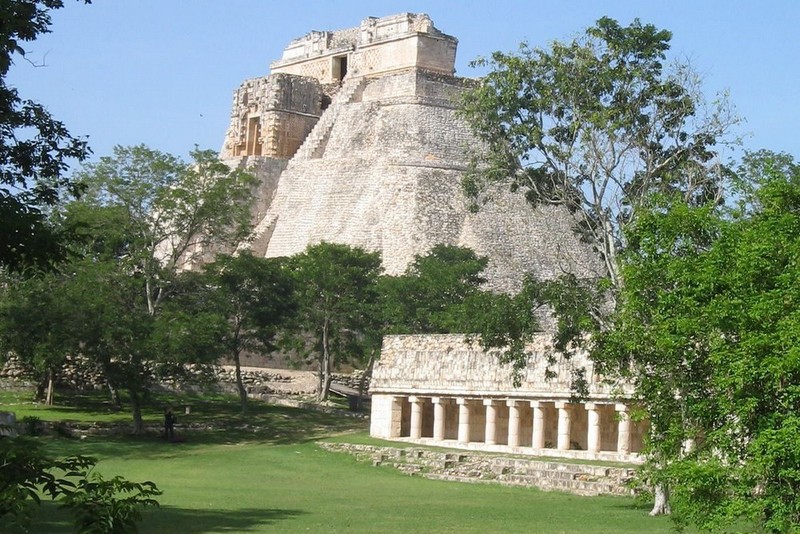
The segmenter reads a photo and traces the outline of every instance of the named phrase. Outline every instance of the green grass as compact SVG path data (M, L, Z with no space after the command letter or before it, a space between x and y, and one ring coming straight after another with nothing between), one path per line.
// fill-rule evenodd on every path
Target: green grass
M91 454L99 458L98 470L107 475L118 474L135 481L153 480L163 491L160 508L146 511L140 533L290 532L363 533L484 533L503 532L570 533L616 533L671 532L669 519L647 517L647 510L630 499L606 497L589 498L522 488L443 482L405 475L391 468L358 463L349 455L324 451L314 443L319 437L355 431L353 442L374 441L366 436L366 421L315 412L253 403L249 422L236 414L236 401L220 399L194 400L191 416L182 416L179 423L219 422L219 430L178 430L187 440L183 443L166 443L156 436L76 439L41 438L55 454ZM67 515L48 502L37 515L32 532L60 533L73 532ZM81 420L84 415L77 402L67 412ZM42 409L36 416L47 419L61 412ZM334 440L347 441L348 436L338 435Z

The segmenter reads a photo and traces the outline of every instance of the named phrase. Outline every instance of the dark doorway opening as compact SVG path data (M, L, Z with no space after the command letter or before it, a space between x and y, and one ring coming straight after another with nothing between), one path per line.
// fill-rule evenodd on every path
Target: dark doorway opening
M348 65L347 56L339 56L334 58L334 78L341 82L346 75L348 70Z

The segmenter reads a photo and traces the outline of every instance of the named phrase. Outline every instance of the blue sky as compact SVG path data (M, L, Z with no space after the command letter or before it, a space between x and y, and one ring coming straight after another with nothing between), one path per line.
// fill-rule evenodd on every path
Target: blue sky
M745 122L738 130L747 149L767 148L790 153L800 160L800 139L795 130L800 121L800 2L793 0L746 2L742 0L558 1L529 0L459 1L368 1L166 0L96 0L90 5L68 0L65 8L53 13L53 33L27 45L30 60L45 65L38 68L19 60L8 77L24 97L40 100L76 135L87 135L96 156L109 154L114 144L128 145L141 143L185 157L194 146L219 150L228 124L232 94L244 79L269 74L269 63L279 58L288 41L314 30L330 30L356 27L365 16L384 16L407 11L428 13L439 29L458 38L457 74L464 77L481 74L468 67L469 60L496 50L512 51L523 39L536 46L575 35L602 16L611 16L626 25L636 18L673 32L671 56L688 59L705 78L704 87L709 99L725 89Z

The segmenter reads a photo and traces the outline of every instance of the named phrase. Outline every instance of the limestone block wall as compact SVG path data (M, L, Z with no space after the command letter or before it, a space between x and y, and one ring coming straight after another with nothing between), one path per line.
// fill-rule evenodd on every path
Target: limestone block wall
M324 84L342 80L346 73L359 76L372 75L413 67L417 67L452 75L454 69L457 40L437 30L428 16L424 14L403 13L387 17L364 19L359 27L336 31L314 31L301 38L293 40L284 51L281 59L270 65L272 72L312 77Z

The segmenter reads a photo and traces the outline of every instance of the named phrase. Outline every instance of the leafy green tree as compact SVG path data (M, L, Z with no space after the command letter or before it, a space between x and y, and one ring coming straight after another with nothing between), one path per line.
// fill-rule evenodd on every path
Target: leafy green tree
M361 360L372 350L377 337L367 334L379 328L377 281L382 269L379 253L369 253L357 247L322 242L316 245L311 245L302 253L291 258L291 267L295 276L298 304L298 326L294 340L305 346L304 352L314 356L318 365L318 401L327 400L333 372L337 365L346 361Z
M21 97L16 88L8 85L6 77L16 58L26 59L23 44L34 40L42 34L50 32L50 11L64 6L61 0L7 0L2 3L2 23L0 27L0 226L4 229L0 236L0 266L13 270L21 270L29 266L46 266L63 255L61 240L56 227L50 225L45 211L59 202L65 193L74 194L80 190L77 184L65 175L70 160L84 160L90 152L85 139L72 136L62 122L56 120L42 104Z
M671 33L636 20L626 28L606 16L570 42L553 41L549 49L532 48L523 43L517 53L494 52L490 58L474 62L491 70L463 99L464 115L487 149L476 157L477 168L465 179L465 191L479 202L488 183L505 183L524 194L532 205L559 205L574 213L580 235L594 246L605 266L606 274L613 287L621 287L617 258L624 241L623 227L635 218L643 202L655 191L680 191L690 198L717 195L715 145L725 140L727 131L735 119L723 98L713 107L703 100L697 76L686 64L665 68Z
M460 309L469 298L481 290L481 285L486 281L482 274L488 263L488 258L478 256L468 248L446 245L437 245L426 254L416 256L403 275L382 277L380 283L387 333L435 333L464 332L465 313Z
M87 190L82 197L67 206L62 223L77 239L73 247L74 257L61 268L60 284L51 288L61 301L68 302L72 311L67 330L74 351L79 352L101 367L113 391L125 390L129 393L135 432L143 432L141 407L150 385L159 373L178 370L182 363L200 363L219 357L213 349L213 336L222 333L220 322L214 323L203 309L180 309L164 306L183 284L182 273L219 247L229 246L245 234L249 217L248 199L253 177L238 171L232 171L215 159L210 152L194 152L194 164L187 164L172 156L139 146L128 148L116 147L114 156L87 165L79 175Z
M54 397L54 383L67 355L75 349L70 324L74 316L74 309L64 293L55 288L62 286L63 278L53 271L26 277L10 275L0 287L0 345L7 350L12 349L19 360L33 376L38 386L37 397L44 398L46 404L52 405Z
M275 338L279 330L296 312L297 304L295 299L293 278L283 260L259 258L247 253L234 256L222 255L213 263L206 266L209 297L207 303L213 305L212 313L220 314L224 318L225 329L221 337L225 355L233 360L235 367L235 374L243 414L247 407L247 392L242 381L241 370L241 355L246 352L265 352L275 348Z
M257 180L251 175L239 170L232 170L219 161L214 151L192 151L193 163L189 164L174 156L140 145L132 147L115 146L113 156L102 157L99 162L86 164L78 177L87 190L80 201L86 204L122 209L127 213L130 248L120 261L142 278L148 313L155 314L163 299L169 295L169 285L179 271L194 268L213 257L214 253L234 246L249 233L249 206L252 201L251 190Z
M626 28L606 16L579 36L567 42L554 41L548 49L532 48L523 43L517 53L498 53L475 63L489 68L489 73L463 97L464 115L486 147L475 156L474 169L463 182L466 193L474 198L476 210L495 184L505 184L524 195L533 207L545 205L561 206L575 217L575 232L596 251L604 269L597 280L580 279L571 273L553 281L528 280L531 310L548 303L558 321L554 347L571 350L582 348L592 351L595 335L611 327L610 315L625 284L619 260L628 245L625 228L635 222L654 194L677 195L690 206L720 201L725 172L719 163L718 147L728 142L730 129L738 122L724 95L709 104L702 95L698 77L686 63L666 64L671 33L636 20ZM491 340L531 334L524 331L513 334L496 322L502 332L481 341L487 347L496 349ZM511 360L530 357L522 350L504 352ZM658 500L653 513L667 512L666 500ZM526 326L539 328L534 321Z
M800 443L796 437L800 422L800 362L796 349L800 326L797 304L800 299L800 272L796 267L800 257L800 167L784 155L759 153L746 158L737 207L727 210L717 205L690 206L663 196L628 229L629 246L621 270L626 282L614 319L614 327L600 336L595 357L607 374L631 380L636 386L636 400L646 409L657 438L650 443L650 461L657 464L652 476L671 489L673 515L679 525L693 523L706 530L724 530L738 523L762 532L800 532L800 507L795 497L800 489Z

